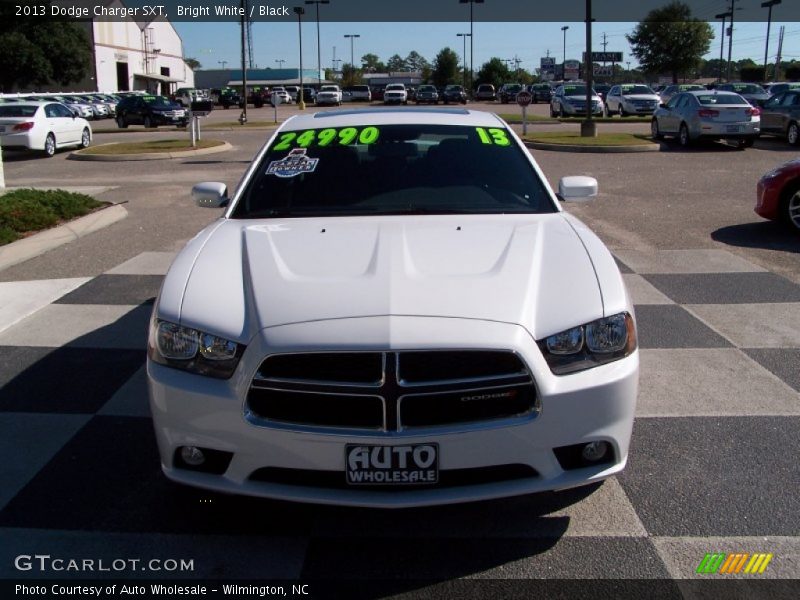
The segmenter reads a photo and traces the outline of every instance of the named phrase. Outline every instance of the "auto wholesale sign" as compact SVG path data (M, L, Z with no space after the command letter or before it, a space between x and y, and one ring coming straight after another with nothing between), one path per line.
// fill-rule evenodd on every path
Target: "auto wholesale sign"
M564 62L564 71L563 78L566 80L575 80L579 79L580 75L580 62L575 60L569 60Z

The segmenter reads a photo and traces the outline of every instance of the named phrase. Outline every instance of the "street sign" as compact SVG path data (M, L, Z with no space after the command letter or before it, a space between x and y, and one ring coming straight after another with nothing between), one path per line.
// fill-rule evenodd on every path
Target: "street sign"
M592 52L592 62L615 62L617 63L622 62L623 54L622 52ZM586 62L586 52L583 52L583 61Z
M516 96L516 101L520 106L525 107L531 104L532 100L532 94L529 92L524 90L519 92Z
M552 69L555 65L555 57L540 57L540 67L543 69Z

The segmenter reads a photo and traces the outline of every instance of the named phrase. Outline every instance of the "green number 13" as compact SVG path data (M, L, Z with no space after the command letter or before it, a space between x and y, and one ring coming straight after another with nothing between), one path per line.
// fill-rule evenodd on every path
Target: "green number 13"
M508 137L506 130L498 128L492 128L486 129L478 127L476 131L482 143L491 145L492 144L500 146L509 146L511 142Z

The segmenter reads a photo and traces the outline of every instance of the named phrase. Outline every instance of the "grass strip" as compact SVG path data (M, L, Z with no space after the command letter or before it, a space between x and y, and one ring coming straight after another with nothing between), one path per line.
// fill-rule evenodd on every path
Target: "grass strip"
M168 140L152 140L137 142L124 142L100 145L91 147L81 153L88 154L110 155L131 154L156 153L167 153L183 151L188 151L219 146L226 142L219 140L209 140L205 139L197 141L197 147L192 147L189 139L170 139Z
M579 132L564 133L560 132L543 132L526 136L524 141L552 144L568 145L591 146L617 146L640 145L649 145L655 143L649 135L624 133L602 133L595 137L581 137Z

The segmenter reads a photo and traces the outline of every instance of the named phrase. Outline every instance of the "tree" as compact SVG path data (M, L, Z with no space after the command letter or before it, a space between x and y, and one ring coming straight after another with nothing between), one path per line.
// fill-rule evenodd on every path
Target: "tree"
M390 57L386 64L386 70L390 72L394 72L405 71L406 67L405 60L397 54Z
M692 17L690 8L682 2L676 1L661 8L651 11L644 20L637 25L632 34L625 35L634 54L645 71L653 74L668 73L672 76L673 83L677 83L679 74L691 71L697 67L700 60L709 50L714 34L709 24Z
M481 67L477 74L475 84L477 85L484 84L490 84L497 88L511 79L511 75L504 61L496 57L493 57Z
M364 68L368 72L384 72L386 69L386 65L380 61L378 56L372 53L368 53L361 57L361 61Z
M197 59L193 58L185 58L184 61L188 67L194 70L200 69L202 66L200 62Z
M411 51L405 59L404 62L406 71L423 72L425 69L430 67L430 65L426 59L415 51Z
M455 83L459 83L459 56L451 49L445 46L437 55L434 61L432 74L431 75L434 85L443 86Z
M65 86L83 79L89 73L92 57L91 48L86 32L81 25L69 22L49 22L34 18L11 17L4 12L0 24L0 74L0 90L9 92L16 88L24 88L31 85L42 86L54 82Z
M362 83L362 71L349 64L344 64L342 67L342 84L344 87L348 87Z

